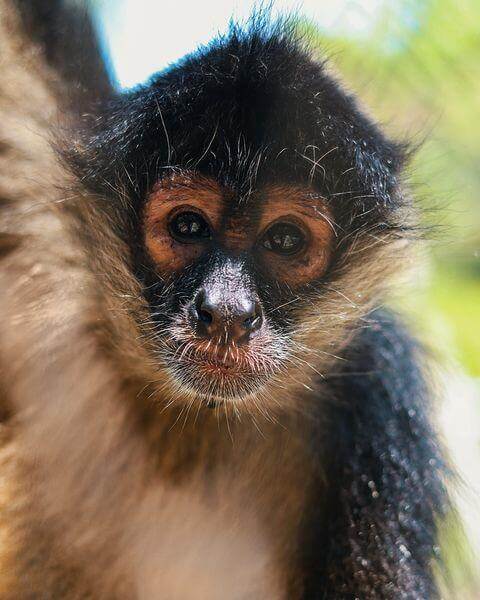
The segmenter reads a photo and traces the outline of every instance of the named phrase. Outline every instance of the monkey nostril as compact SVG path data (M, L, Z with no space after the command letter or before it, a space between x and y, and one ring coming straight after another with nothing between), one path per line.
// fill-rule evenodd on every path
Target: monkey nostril
M259 318L257 316L253 315L249 317L248 317L244 320L242 324L245 329L250 330L254 327Z
M243 320L242 325L247 332L251 333L257 330L261 327L263 320L263 312L261 307L259 303L257 302L251 314Z
M207 327L212 324L214 320L214 316L211 311L206 308L205 303L205 293L202 291L200 291L197 296L194 303L193 310L193 315L197 323L201 324Z
M198 319L202 322L208 325L212 323L213 322L213 318L211 314L207 310L203 309L198 309L197 307L197 311Z

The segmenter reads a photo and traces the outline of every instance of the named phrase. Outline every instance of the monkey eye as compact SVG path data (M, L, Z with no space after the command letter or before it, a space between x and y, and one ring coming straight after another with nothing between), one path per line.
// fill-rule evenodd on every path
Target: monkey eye
M306 246L306 237L303 231L297 226L291 223L285 222L276 222L268 228L262 237L261 244L264 248L277 254L287 256L299 253Z
M210 239L211 235L210 227L204 217L200 214L193 211L188 210L180 212L176 212L170 220L168 224L170 233L173 238L182 243L194 243Z

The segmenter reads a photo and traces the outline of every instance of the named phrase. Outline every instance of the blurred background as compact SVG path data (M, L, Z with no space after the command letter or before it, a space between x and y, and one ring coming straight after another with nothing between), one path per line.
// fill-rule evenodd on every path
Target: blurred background
M454 592L445 593L446 598L480 599L480 342L480 0L305 0L301 2L278 1L273 4L272 13L296 13L299 28L306 33L319 56L327 56L348 87L359 95L366 109L380 121L391 135L412 140L419 148L411 168L411 183L418 201L425 209L425 224L433 226L430 247L411 283L400 296L392 299L407 315L413 327L439 360L439 380L444 393L439 409L440 424L461 480L453 486L464 525L464 533L454 515L444 527L442 548ZM113 74L120 88L134 86L227 29L230 18L244 20L251 12L255 2L247 0L92 0Z

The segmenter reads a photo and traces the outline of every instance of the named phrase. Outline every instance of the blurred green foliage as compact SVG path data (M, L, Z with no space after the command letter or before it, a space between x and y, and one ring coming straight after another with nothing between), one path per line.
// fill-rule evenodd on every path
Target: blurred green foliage
M411 165L411 184L418 201L424 205L427 224L432 226L431 270L406 306L422 319L422 327L451 357L459 359L469 374L480 377L480 2L476 0L397 0L383 3L382 12L371 33L343 38L319 31L312 25L304 25L311 37L317 39L322 56L327 51L343 78L380 120L391 135L400 139L408 139L419 146ZM346 4L345 11L352 10L352 6Z

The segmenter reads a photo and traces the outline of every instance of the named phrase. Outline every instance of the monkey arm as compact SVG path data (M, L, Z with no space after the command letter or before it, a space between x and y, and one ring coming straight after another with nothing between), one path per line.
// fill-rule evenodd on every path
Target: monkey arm
M309 560L318 561L308 572L317 574L307 584L306 598L382 598L428 599L438 597L430 560L439 550L435 547L437 518L447 510L445 486L440 474L446 468L428 415L429 393L419 366L420 349L398 321L385 311L372 314L369 326L358 334L356 342L349 351L343 372L331 380L336 399L329 416L329 441L325 450L330 458L328 481L332 483L324 531L329 544L321 556L314 550Z
M114 93L107 67L102 56L101 44L86 3L75 3L62 0L2 0L1 3L15 8L29 42L37 47L45 64L56 74L55 91L62 102L66 101L70 108L77 112L94 101L106 98Z

